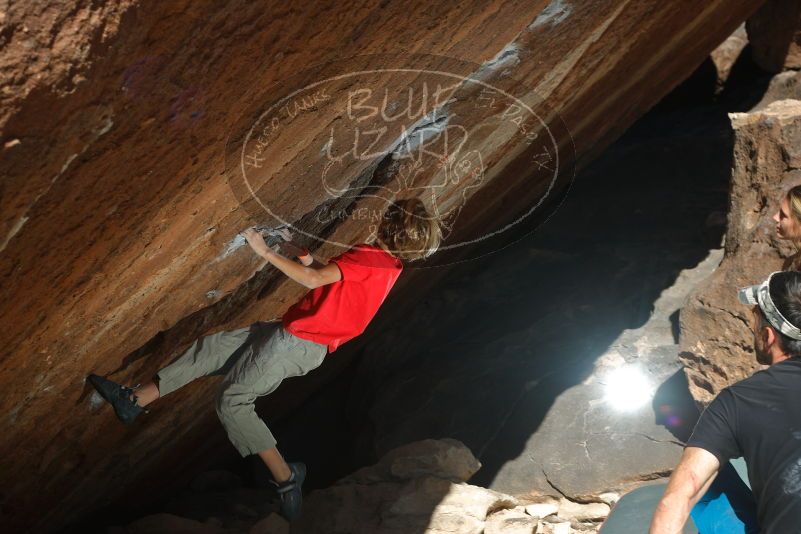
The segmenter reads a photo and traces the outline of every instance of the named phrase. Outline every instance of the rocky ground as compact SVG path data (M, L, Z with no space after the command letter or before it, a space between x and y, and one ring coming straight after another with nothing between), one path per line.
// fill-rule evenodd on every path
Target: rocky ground
M189 492L179 496L167 508L168 512L146 516L127 525L109 528L106 534L290 534L444 534L457 532L463 534L566 534L596 531L619 495L612 493L602 495L597 502L580 504L555 496L543 496L536 499L521 499L466 483L481 465L467 447L454 439L418 441L391 451L375 465L361 469L328 488L314 492L306 498L303 517L291 526L272 510L270 492L244 489L240 478L228 471L205 472L196 478Z

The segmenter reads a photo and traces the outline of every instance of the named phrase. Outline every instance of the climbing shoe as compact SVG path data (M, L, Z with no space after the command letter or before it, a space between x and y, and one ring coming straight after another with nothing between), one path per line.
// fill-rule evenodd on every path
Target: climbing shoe
M286 481L279 483L273 482L276 486L276 490L280 499L280 507L281 515L289 521L296 519L300 514L302 506L302 485L305 479L306 473L306 466L302 463L288 463L291 473L290 478Z
M136 404L136 397L133 392L138 386L131 388L123 386L105 378L91 373L87 378L88 381L95 389L105 401L112 405L118 418L127 425L132 424L136 417L142 413L148 411Z

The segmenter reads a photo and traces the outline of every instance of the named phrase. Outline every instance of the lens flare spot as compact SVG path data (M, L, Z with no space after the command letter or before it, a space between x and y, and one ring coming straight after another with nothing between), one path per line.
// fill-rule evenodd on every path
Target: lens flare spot
M613 409L623 412L635 411L652 400L654 393L654 388L645 373L635 366L629 365L612 370L604 379L604 399Z

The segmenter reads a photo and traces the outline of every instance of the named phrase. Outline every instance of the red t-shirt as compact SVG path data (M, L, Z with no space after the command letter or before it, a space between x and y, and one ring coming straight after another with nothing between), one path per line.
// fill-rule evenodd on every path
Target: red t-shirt
M343 343L362 333L375 314L399 276L403 267L401 261L376 245L358 244L342 254L329 260L339 267L342 277L339 281L312 289L283 315L282 324L287 331L298 337L327 345L329 354Z

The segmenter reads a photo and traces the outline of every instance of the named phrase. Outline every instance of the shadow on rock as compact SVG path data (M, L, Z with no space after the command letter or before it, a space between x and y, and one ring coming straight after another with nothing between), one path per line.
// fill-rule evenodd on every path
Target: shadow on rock
M683 370L679 370L658 387L652 403L656 424L661 425L670 431L680 442L685 443L689 438L700 414L694 400L690 394L687 379Z

